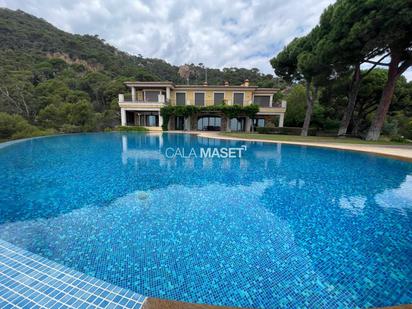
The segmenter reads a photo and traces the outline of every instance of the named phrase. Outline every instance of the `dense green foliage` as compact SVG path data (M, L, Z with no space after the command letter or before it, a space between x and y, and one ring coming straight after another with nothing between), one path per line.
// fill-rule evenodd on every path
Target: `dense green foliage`
M394 126L400 125L398 133L410 136L408 130L411 116L408 109L403 110L410 102L405 95L399 101L395 96L401 86L407 93L409 88L402 80L399 84L400 77L412 63L412 2L403 0L386 1L376 0L338 0L324 11L317 26L306 36L296 38L270 61L276 73L290 83L304 82L306 87L305 94L306 106L301 135L306 135L310 122L314 127L336 127L336 117L341 118L338 135L345 135L352 129L352 133L360 134L369 140L377 140L383 127L388 127L384 124L385 119ZM379 84L379 91L373 87L373 97L367 96L370 86ZM389 69L383 72L372 70L378 66L385 66ZM361 71L362 64L373 65L369 70ZM373 106L373 111L363 110L365 104ZM319 123L316 119L323 115L326 119ZM402 121L392 121L396 114ZM324 99L318 100L319 93ZM295 118L291 123L298 123ZM316 104L322 100L321 106ZM324 101L327 97L331 101ZM392 134L398 130L391 130ZM370 74L374 75L368 80Z
M347 95L347 91L352 79L348 76L347 78L341 78L333 83L321 88L318 101L315 103L311 125L319 130L324 131L336 130L339 126L341 116L344 111L348 100ZM387 70L383 69L373 69L362 81L357 98L357 102L355 108L349 127L349 133L354 136L359 136L369 128L373 115L377 108L382 92L382 88L385 83L387 74ZM397 81L394 95L391 106L382 132L387 136L396 139L402 136L412 140L412 82L408 82L402 77ZM305 85L298 83L291 87L286 98L288 104L285 117L285 126L294 127L302 126L305 116Z
M119 51L96 36L86 35L74 35L60 30L43 20L20 11L15 11L0 8L0 112L22 116L31 126L35 126L37 130L54 130L58 132L74 132L102 130L106 128L112 128L120 123L117 95L127 91L123 83L127 80L149 81L154 80L168 80L178 83L187 83L178 75L178 67L159 59L144 58L140 55L135 56ZM209 84L221 84L225 81L238 85L248 78L251 83L267 87L282 85L280 81L272 76L263 74L257 69L227 68L222 70L216 69L207 69L208 80ZM203 83L206 69L201 65L190 64L190 83Z
M127 132L145 132L150 131L147 128L139 126L120 126L115 129L116 131Z
M30 125L26 119L19 115L10 115L6 113L0 113L0 140L7 139L15 139L25 137L32 137L50 134L56 133L54 130L39 130L36 126Z
M285 126L292 127L300 127L303 125L303 121L305 116L305 87L300 84L295 84L290 90L286 98L287 103L287 107L285 115Z
M191 105L183 106L166 106L161 109L161 114L163 118L164 122L163 129L167 131L167 125L170 117L175 116L180 116L187 117L198 113L205 112L218 112L229 118L234 118L240 116L246 116L250 118L254 118L259 111L259 106L254 104L249 105L245 106L235 105L230 105L220 104L222 105L202 106L195 106Z

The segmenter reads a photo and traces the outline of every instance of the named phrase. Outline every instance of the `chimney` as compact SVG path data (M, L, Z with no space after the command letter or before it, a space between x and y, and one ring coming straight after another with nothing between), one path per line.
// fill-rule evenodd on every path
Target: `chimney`
M204 81L203 84L203 86L208 86L208 82L206 81Z
M245 79L243 85L243 86L248 87L249 87L249 80L247 79Z
M229 86L229 82L227 81L225 81L224 84L224 86L227 86L225 87Z

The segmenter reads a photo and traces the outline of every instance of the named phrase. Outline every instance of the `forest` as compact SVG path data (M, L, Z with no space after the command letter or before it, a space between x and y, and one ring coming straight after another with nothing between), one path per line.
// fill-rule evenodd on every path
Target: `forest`
M16 138L56 133L98 131L113 128L119 124L119 109L117 103L117 94L127 92L123 81L130 80L152 81L157 80L169 80L179 84L188 82L179 75L179 67L170 64L163 60L131 55L118 50L97 36L69 34L58 29L44 20L23 12L0 8L0 139ZM225 80L233 84L241 84L247 77L252 83L266 87L273 87L282 82L269 74L263 74L257 69L231 68L217 69L207 68L208 80L210 84L223 84ZM203 84L206 68L201 64L186 64L190 69L190 84Z
M225 80L233 84L240 84L247 78L252 84L264 87L278 87L288 104L284 125L291 127L302 127L302 135L307 135L310 127L320 134L358 137L375 141L382 135L392 140L400 141L412 139L412 81L408 82L403 75L411 65L412 19L412 2L403 0L385 1L366 1L338 0L324 11L318 24L306 36L295 38L270 60L276 75L265 74L254 68L206 68L202 63L186 65L190 73L188 79L181 77L178 66L172 65L163 60L128 54L117 49L95 35L83 35L71 34L58 29L44 20L18 10L0 9L0 140L57 133L81 132L111 130L119 124L118 93L126 92L123 82L127 80L168 80L178 83L202 84L207 69L208 84L223 84Z
M299 89L294 89L296 97L300 92L299 104L304 100L306 105L299 110L291 107L285 121L294 121L293 125L302 125L302 136L306 136L311 125L333 126L339 136L354 135L373 141L378 140L382 132L395 139L412 138L411 82L407 83L402 75L412 64L412 2L404 0L381 1L377 0L364 1L338 0L322 12L319 23L305 36L295 38L270 61L277 76L292 84L298 83L303 86ZM294 112L293 118L289 112Z

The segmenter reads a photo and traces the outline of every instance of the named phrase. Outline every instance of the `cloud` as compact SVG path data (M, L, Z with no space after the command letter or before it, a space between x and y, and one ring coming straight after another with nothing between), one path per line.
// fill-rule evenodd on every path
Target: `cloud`
M412 81L412 68L410 68L404 72L403 77L404 75L407 80L408 81Z
M267 73L273 73L269 60L296 36L304 35L317 23L321 12L334 0L269 0L265 1L253 0L228 1L224 0L198 1L184 0L180 1L164 0L145 1L141 0L92 0L88 1L72 0L0 0L0 6L22 10L47 20L57 27L69 32L83 34L97 34L111 44L124 51L149 57L161 58L177 65L185 63L203 63L207 66L220 68L233 66L250 68L257 67Z

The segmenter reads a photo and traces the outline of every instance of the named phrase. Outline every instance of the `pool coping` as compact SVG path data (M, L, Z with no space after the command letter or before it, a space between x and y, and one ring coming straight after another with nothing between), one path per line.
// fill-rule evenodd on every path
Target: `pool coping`
M361 144L341 143L319 142L302 142L286 141L239 137L227 136L222 135L218 132L192 131L174 131L133 132L136 133L150 134L153 135L162 134L166 133L195 135L200 137L227 140L270 143L275 144L283 144L296 145L331 149L357 152L371 154L408 162L412 162L412 146L376 144ZM55 134L19 139L0 142L0 149L18 143L31 140L58 136L84 134L107 133L124 133L120 131L111 131L107 132L91 132L73 133ZM404 153L396 153L396 151L400 151ZM133 133L132 131L125 133Z
M235 309L234 307L218 306L183 302L146 296L72 269L57 262L48 259L4 240L0 239L0 308L8 308L80 308L94 309L107 308L125 309L129 308L138 309Z
M346 144L323 142L303 142L283 141L249 138L236 137L220 135L219 133L211 132L200 132L192 131L194 132L187 131L189 132L179 132L182 133L191 134L206 138L211 138L225 140L243 141L252 142L260 142L276 144L286 144L300 146L305 146L323 148L364 153L371 154L403 161L412 162L412 146L392 145L376 144L378 145L360 144ZM170 133L179 133L176 131L170 131ZM396 151L402 151L402 153L396 153Z
M141 309L148 297L85 274L26 250L20 247L0 239L0 308L104 308L125 308Z

